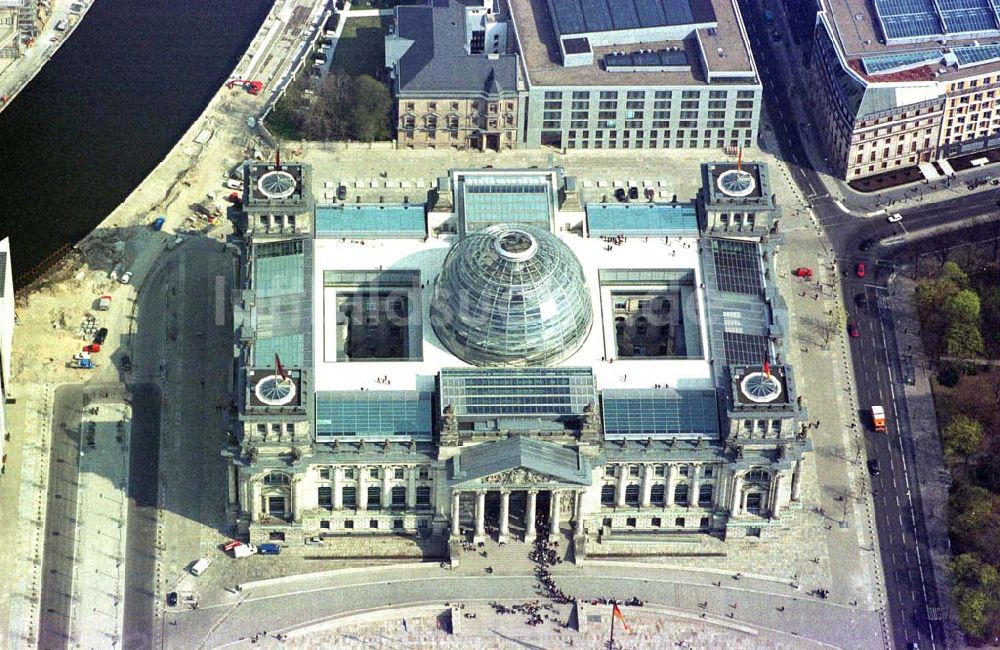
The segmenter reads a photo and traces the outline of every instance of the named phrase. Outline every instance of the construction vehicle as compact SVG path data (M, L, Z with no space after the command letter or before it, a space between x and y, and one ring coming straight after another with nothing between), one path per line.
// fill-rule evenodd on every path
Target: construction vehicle
M257 80L235 79L231 79L226 84L226 88L231 89L238 85L239 85L251 95L258 95L263 88L263 82Z
M99 298L97 310L102 311L106 311L110 309L112 299L110 295L104 295Z
M77 369L93 369L94 367L92 360L89 358L84 358L80 359L73 359L70 367Z
M885 413L883 407L878 405L876 405L871 407L871 413L872 423L875 431L879 433L886 433L886 428Z

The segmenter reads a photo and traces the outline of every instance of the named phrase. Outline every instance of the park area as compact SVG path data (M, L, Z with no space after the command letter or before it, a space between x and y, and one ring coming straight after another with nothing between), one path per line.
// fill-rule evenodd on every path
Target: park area
M386 17L367 16L347 19L334 50L327 70L321 66L311 71L305 67L266 120L266 125L276 137L291 140L334 141L361 141L368 142L391 139L392 101L390 91L386 85L384 37L391 19Z

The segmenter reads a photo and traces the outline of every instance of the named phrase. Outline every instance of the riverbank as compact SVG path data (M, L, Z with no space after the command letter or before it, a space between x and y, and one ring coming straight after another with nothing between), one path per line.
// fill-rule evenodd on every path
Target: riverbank
M52 0L52 12L32 46L28 47L23 56L11 62L0 70L0 107L0 113L13 102L17 96L39 72L66 40L72 35L96 0ZM67 25L64 30L57 30L56 26L65 19ZM80 7L81 11L70 11L73 6Z

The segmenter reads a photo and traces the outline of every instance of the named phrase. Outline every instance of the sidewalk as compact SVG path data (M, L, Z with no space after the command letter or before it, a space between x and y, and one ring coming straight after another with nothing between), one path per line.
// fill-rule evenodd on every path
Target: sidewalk
M909 277L897 276L892 286L891 302L896 328L895 336L900 360L911 357L914 382L903 387L916 467L917 484L910 487L919 492L930 550L929 564L932 569L939 602L939 611L931 613L943 621L948 647L962 647L964 636L954 622L955 617L950 595L951 581L950 567L951 549L948 534L948 497L951 480L943 456L930 382L931 366L924 353L920 332L920 326L913 308L913 293L916 283ZM929 559L922 556L922 575Z
M123 404L100 404L98 413L86 416L83 422L82 451L80 465L80 485L78 491L77 539L74 578L74 596L76 601L71 624L71 637L78 646L85 648L116 647L122 635L126 540L126 487L128 480L128 467L131 409Z

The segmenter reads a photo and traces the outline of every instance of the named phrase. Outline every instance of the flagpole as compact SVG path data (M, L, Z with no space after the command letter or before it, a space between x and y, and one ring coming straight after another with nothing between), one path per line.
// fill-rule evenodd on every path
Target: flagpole
M613 650L614 648L615 617L615 605L613 605L611 620L611 625L609 645L609 650Z

